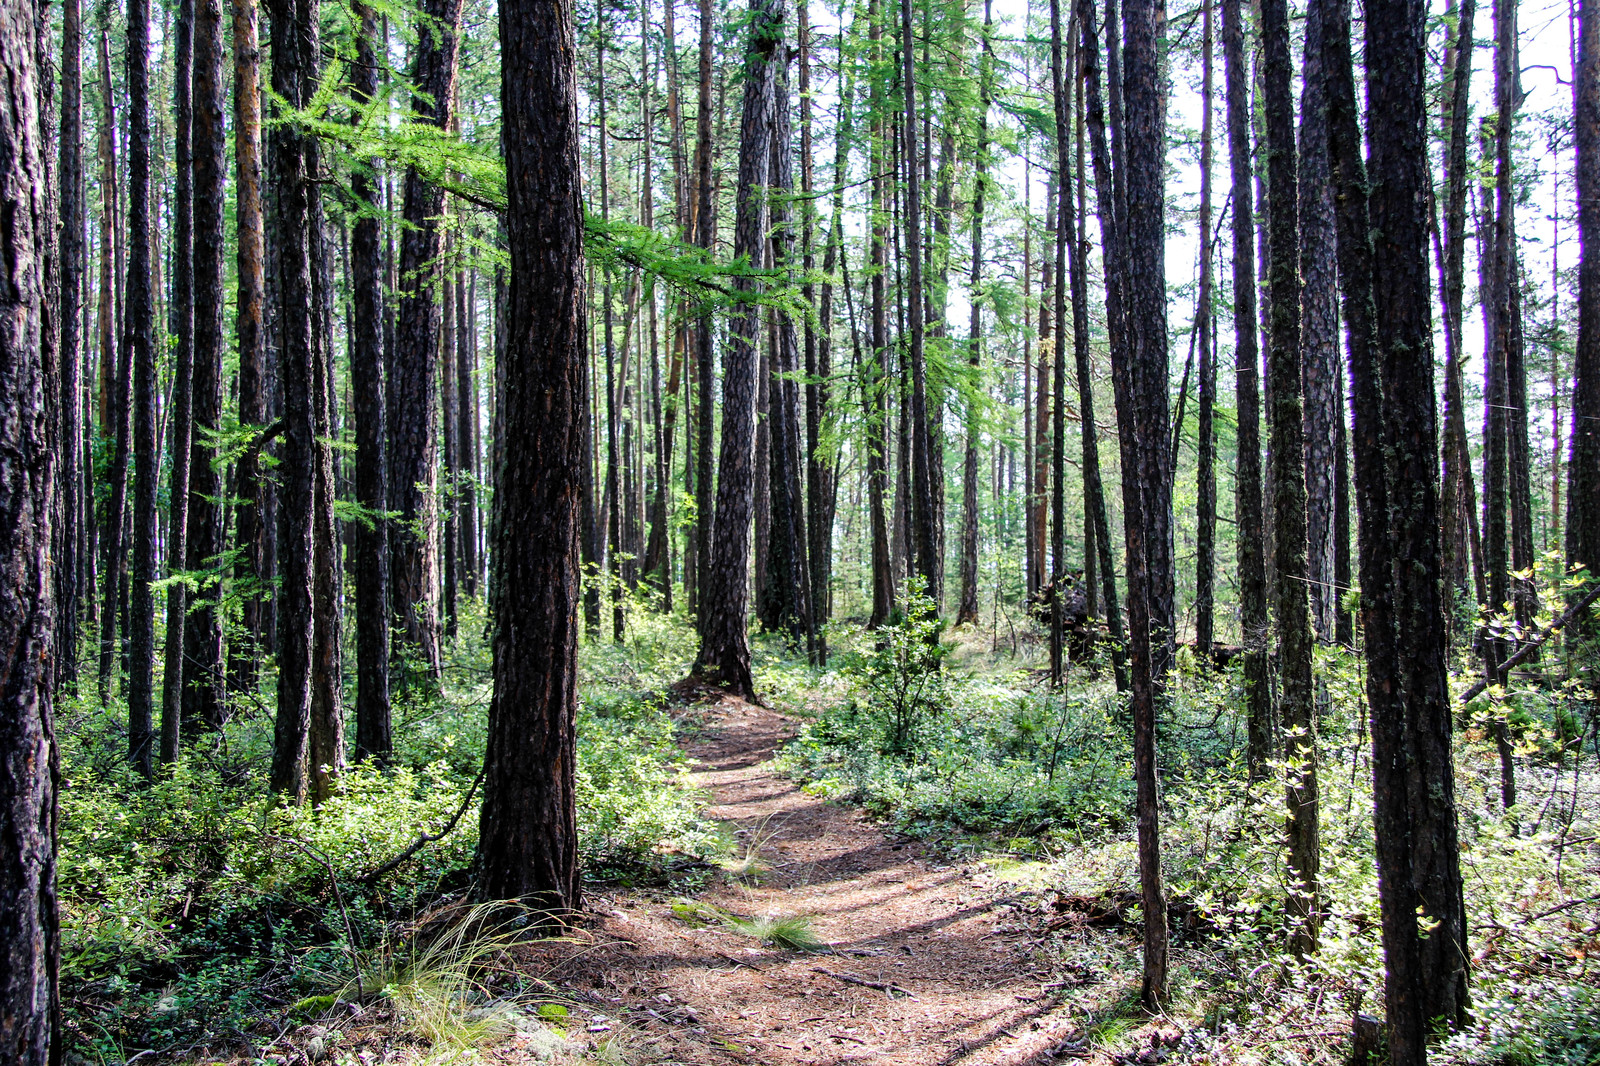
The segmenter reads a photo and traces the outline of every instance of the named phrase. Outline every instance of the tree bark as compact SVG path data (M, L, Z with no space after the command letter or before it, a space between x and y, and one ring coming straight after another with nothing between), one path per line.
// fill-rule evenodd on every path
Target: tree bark
M1264 779L1276 748L1267 658L1268 620L1264 545L1265 537L1260 440L1259 356L1257 346L1254 236L1255 224L1251 195L1251 158L1248 74L1240 0L1222 0L1223 37L1232 187L1232 214L1236 404L1236 457L1235 506L1247 728L1247 767L1252 782Z
M1302 308L1300 340L1305 442L1304 461L1306 545L1306 576L1314 632L1321 643L1333 642L1339 593L1334 582L1335 524L1335 452L1338 421L1343 417L1335 397L1340 367L1336 261L1336 239L1321 61L1321 23L1314 7L1307 12L1298 154L1300 267Z
M755 491L754 447L758 360L755 347L761 311L752 300L757 282L747 276L735 278L734 290L745 298L734 314L723 372L723 428L719 460L714 551L704 558L701 616L701 644L693 671L694 675L753 701L755 697L747 635L749 541ZM758 263L766 231L763 190L769 178L773 105L784 17L783 0L753 0L746 62L735 232L735 255Z
M1366 48L1371 173L1380 180L1369 188L1356 112L1348 0L1317 0L1322 9L1332 165L1336 187L1339 264L1355 415L1355 467L1368 702L1373 732L1375 833L1387 974L1385 999L1392 1064L1424 1066L1435 1021L1461 1021L1467 1006L1466 925L1459 862L1437 520L1436 449L1426 247L1427 162L1424 75L1427 8L1417 0L1376 0L1367 7Z
M61 1054L56 1030L58 937L56 886L56 749L53 718L55 596L50 555L55 468L52 446L55 430L44 402L51 390L46 350L48 323L46 257L54 224L47 195L49 137L41 114L48 108L48 83L40 72L36 21L44 12L33 5L8 0L0 11L0 66L7 71L0 110L0 209L6 220L0 242L9 270L0 308L0 444L9 460L0 467L0 540L4 547L4 592L0 596L0 637L8 651L0 693L8 710L0 718L0 998L0 1058L20 1066L51 1066Z
M216 435L222 431L222 366L226 348L224 332L224 286L226 135L224 129L223 31L220 0L192 0L195 8L194 41L192 154L194 173L193 359L189 485L186 550L188 570L216 570L225 547L222 506L223 486L218 473ZM224 695L221 573L213 583L202 587L188 607L184 628L183 719L185 731L221 727Z
M988 113L992 92L993 61L989 35L992 28L991 0L985 0L984 30L980 45L979 82L974 187L971 211L972 249L969 278L970 306L968 360L976 378L982 364L984 217L986 188L988 180ZM978 404L972 401L967 408L967 435L963 465L963 514L960 583L956 625L976 625L978 621L979 511L978 471L980 441ZM1059 24L1059 17L1053 5L1052 10L1054 22Z
M1585 566L1593 573L1600 571L1600 0L1579 0L1574 85L1574 126L1577 158L1578 224L1580 246L1577 344L1574 364L1571 441L1568 465L1566 553L1568 567ZM1585 616L1585 631L1593 632L1592 616Z
M768 601L766 614L785 632L794 648L804 645L813 662L816 657L815 631L811 612L806 526L802 489L802 435L800 386L794 378L801 369L797 332L792 317L777 312L768 414L770 433L770 488L771 514L765 594ZM771 254L775 270L791 277L795 264L793 224L787 197L793 197L792 133L786 65L779 62L775 74L769 181L773 199L768 205Z
M494 669L480 826L478 897L485 900L521 899L551 913L572 910L580 904L575 789L576 660L579 611L578 524L584 450L584 266L575 37L570 7L565 1L503 0L500 8L502 120L508 199L506 218L511 262L505 354L498 424L501 428L492 529Z
M703 309L697 320L695 332L698 407L695 422L695 470L696 516L688 544L693 553L696 584L695 594L690 596L690 608L699 615L700 633L704 636L706 611L702 592L710 570L714 525L714 461L712 455L715 381L714 320L709 309ZM699 0L699 47L696 178L697 196L695 228L697 245L708 254L715 241L715 229L712 167L713 147L712 110L712 0Z
M1276 557L1274 571L1280 707L1289 767L1287 792L1289 864L1293 879L1288 904L1297 927L1291 933L1292 948L1300 956L1316 951L1319 937L1319 881L1320 859L1316 729L1312 687L1312 630L1308 611L1306 449L1303 414L1301 331L1300 246L1289 24L1286 0L1261 0L1266 140L1269 174L1270 303L1271 461L1275 470L1273 499ZM1308 327L1314 334L1325 322ZM1314 84L1317 72L1307 71Z
M922 577L927 597L933 602L935 613L942 598L942 574L936 529L933 446L934 440L929 411L929 395L924 345L924 311L921 180L919 158L916 78L911 0L900 0L901 20L902 69L905 122L902 132L906 180L904 217L908 353L911 382L911 570Z
M1198 397L1196 574L1195 581L1195 645L1200 661L1210 667L1215 640L1215 615L1216 459L1215 408L1217 380L1214 345L1215 299L1213 288L1212 209L1214 20L1212 0L1205 0L1202 17L1202 110L1199 230L1201 237L1201 267L1198 297L1198 340L1199 352Z
M154 601L151 586L156 577L156 510L158 473L156 407L156 357L153 340L153 295L151 291L149 61L149 0L129 0L127 11L128 179L128 266L124 340L133 370L132 417L134 477L133 537L128 609L130 647L128 697L130 759L144 777L151 777L155 738L152 731L154 649Z
M391 371L394 404L391 414L389 506L399 514L391 530L391 590L403 644L416 649L429 676L436 681L441 671L437 595L438 523L437 449L439 385L436 348L441 316L435 293L439 278L440 237L437 220L442 213L444 192L412 167L406 172L399 271L402 282ZM431 28L417 41L411 79L420 93L411 105L421 119L443 129L449 127L456 72L461 0L428 0L421 9Z
M193 175L191 149L192 116L191 93L194 18L192 0L181 0L175 26L174 117L175 194L172 209L173 244L172 287L168 315L169 327L174 339L172 396L168 438L172 464L169 487L169 501L167 575L187 569L187 522L189 506L192 412L193 326ZM162 762L175 762L183 733L182 718L184 665L183 642L188 603L187 586L177 582L167 589L161 736Z
M356 525L352 564L356 601L357 719L356 756L385 762L393 751L388 658L389 618L389 522L382 516L387 510L387 437L382 326L383 300L377 188L372 171L359 165L351 175L352 193L369 208L356 218L352 234L350 271L352 294L351 390L356 449L354 485L356 502L368 512ZM377 58L379 51L376 14L362 4L354 10L358 18L357 56L351 71L353 99L368 106L377 94Z
M888 215L886 179L883 174L885 130L881 79L870 80L869 111L875 118L869 158L871 178L872 214L868 253L871 293L870 359L862 381L865 427L865 440L873 597L868 629L877 629L889 619L896 595L889 522L885 510L889 489L888 397L889 391L885 253ZM882 61L881 0L869 0L869 46L874 64Z
M279 680L270 786L290 804L303 804L308 792L307 762L311 713L313 613L313 519L315 500L314 358L312 266L313 200L317 195L318 148L314 137L286 122L273 125L271 140L274 174L278 309L275 324L283 402L283 444L279 494L279 590L277 602ZM273 90L291 107L305 107L317 87L319 52L318 0L268 0L271 25Z
M62 550L57 566L56 651L58 683L71 684L77 681L80 601L86 526L84 487L80 458L84 429L82 370L85 352L83 326L87 249L83 141L82 0L62 0L61 114L58 176L60 192L60 360L59 489L61 494Z

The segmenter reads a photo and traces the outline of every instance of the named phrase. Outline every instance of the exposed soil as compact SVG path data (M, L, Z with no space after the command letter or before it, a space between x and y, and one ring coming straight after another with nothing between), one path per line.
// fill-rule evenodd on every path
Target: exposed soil
M746 875L720 878L695 899L744 917L807 915L831 952L805 953L769 948L716 922L701 924L670 898L602 891L590 894L592 946L552 957L544 977L577 998L592 1029L616 1024L643 1062L805 1064L994 1064L1110 1060L1094 1049L1094 1027L1115 1011L1126 1011L1138 964L1138 946L1129 930L1090 928L1089 916L1053 913L1035 897L1009 895L978 866L950 865L918 844L893 840L858 812L814 798L773 768L772 754L794 731L789 718L743 701L723 699L695 711L701 730L687 746L700 784L710 796L709 816L731 823L760 866ZM1158 1062L1177 1028L1144 1018L1132 1061Z

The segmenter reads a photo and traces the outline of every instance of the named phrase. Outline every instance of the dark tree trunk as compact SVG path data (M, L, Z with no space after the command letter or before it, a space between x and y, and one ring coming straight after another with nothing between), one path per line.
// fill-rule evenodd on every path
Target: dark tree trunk
M768 609L764 612L797 648L803 644L814 662L816 647L809 592L806 531L802 485L802 434L800 388L794 377L800 370L797 332L792 318L780 312L773 335L773 360L768 409L770 433L770 525L765 593ZM793 196L792 133L786 65L779 62L775 74L769 182L776 198L768 205L771 254L775 270L791 276L795 265L793 225L786 197Z
M698 613L701 633L704 637L706 612L702 593L711 564L710 555L713 538L713 480L715 472L712 455L715 375L714 348L714 319L708 309L698 317L695 332L698 407L695 422L695 457L697 464L694 480L696 499L696 521L686 548L693 553L697 586L690 598L690 609ZM699 0L699 66L696 169L697 173L696 244L709 252L715 240L712 167L713 145L711 82L712 70L712 0Z
M1568 567L1586 566L1592 574L1600 571L1600 0L1579 0L1574 89L1574 125L1577 157L1578 223L1580 244L1577 346L1574 367L1571 443L1568 467L1566 552ZM1592 616L1585 628L1593 631Z
M758 357L755 348L761 308L746 302L734 314L723 374L723 422L716 510L714 552L704 557L701 615L701 643L693 674L751 700L755 699L747 635L749 541L755 491L754 447ZM771 153L771 131L777 70L782 46L783 0L752 0L741 131L734 255L759 261L766 228L760 186L767 184ZM735 289L744 294L754 293L754 279L736 278Z
M866 468L871 545L873 602L867 628L876 630L890 618L896 594L889 521L885 510L889 487L888 400L889 394L885 251L888 211L884 159L885 123L879 116L871 140L870 163L873 208L869 249L869 270L871 277L871 357L862 382L866 444ZM869 40L874 63L882 62L881 0L869 0ZM870 82L869 113L881 116L884 102L879 78Z
M1464 592L1480 603L1487 593L1475 535L1476 505L1466 429L1462 359L1465 247L1466 243L1467 153L1470 84L1473 53L1472 34L1476 5L1475 0L1463 0L1457 12L1457 28L1446 56L1443 124L1447 133L1443 170L1446 193L1442 269L1443 331L1446 344L1442 500L1443 567L1452 598Z
M507 166L507 225L511 263L503 384L498 411L501 436L492 527L494 670L480 827L478 897L486 900L521 899L551 913L575 909L580 902L575 791L576 659L579 615L578 524L584 448L585 378L583 233L574 30L568 4L505 0L501 5L503 143Z
M102 263L101 348L102 375L100 405L101 433L112 436L108 500L102 528L105 547L99 633L98 696L103 706L110 702L114 680L119 606L124 588L130 436L131 348L117 332L122 318L120 280L125 276L123 242L116 224L117 187L122 179L117 169L115 104L111 84L108 33L104 24L109 21L109 6L103 10L100 49L101 90L103 100L101 158L110 203L104 212L103 231L107 243L116 242L114 250Z
M968 362L976 374L982 363L984 217L988 162L988 113L992 91L993 62L989 36L992 25L992 12L989 0L985 0L985 17L979 64L979 92L974 187L971 211L972 249L969 279L970 309L968 348ZM974 402L967 409L967 434L963 466L963 515L960 582L956 625L976 625L978 621L979 511L978 471L980 442L978 407ZM1052 11L1054 22L1060 23L1054 5Z
M0 113L0 209L5 219L0 248L10 268L0 301L0 405L8 414L0 423L0 444L8 458L0 469L0 540L4 547L4 595L0 597L0 639L8 650L0 695L8 709L0 718L0 1059L21 1066L49 1066L61 1057L57 1034L56 750L52 712L55 595L50 554L55 468L52 446L55 432L45 400L51 394L47 260L54 220L47 197L49 133L40 115L48 104L49 86L34 80L39 67L35 19L42 13L31 4L8 2L0 12L0 66L7 70Z
M1073 195L1069 161L1071 107L1068 86L1069 75L1063 57L1063 41L1067 36L1062 25L1060 0L1052 0L1050 7L1052 46L1051 51L1058 186L1054 256L1055 283L1052 301L1059 341L1054 345L1051 454L1054 459L1051 492L1051 587L1050 662L1052 683L1059 687L1064 677L1064 618L1062 608L1065 577L1065 372L1068 255L1067 248L1074 240Z
M60 195L60 355L59 390L61 414L58 430L58 486L61 497L61 547L56 570L56 641L57 683L71 685L77 678L81 578L84 558L85 498L79 447L84 434L83 388L80 382L84 351L82 325L85 287L86 235L82 93L82 0L63 0L62 11L61 115L58 176Z
M1290 887L1289 908L1297 926L1291 934L1292 947L1300 956L1315 951L1318 943L1319 821L1316 769L1317 753L1312 685L1312 631L1308 612L1306 450L1302 403L1301 294L1297 268L1300 252L1290 30L1286 0L1261 0L1266 144L1269 167L1270 300L1271 460L1274 468L1275 590L1280 711L1290 765L1287 796L1289 865L1296 883ZM1324 323L1307 327L1314 334Z
M314 347L312 266L313 200L317 196L318 148L314 137L288 123L274 125L271 140L274 179L278 309L274 320L283 400L283 441L279 494L279 590L277 602L279 680L270 788L291 803L303 803L308 793L307 761L312 704L313 596L313 520L315 500ZM273 90L291 107L305 107L315 91L320 53L316 0L270 0Z
M388 664L389 604L389 523L380 516L387 511L387 438L382 331L382 264L379 243L378 193L372 172L361 166L352 173L352 194L371 208L356 219L352 234L350 272L352 293L351 390L356 449L354 483L356 502L368 512L364 521L356 522L353 563L356 604L356 757L387 760L393 748ZM372 9L363 5L355 9L359 20L356 61L351 69L353 97L362 104L372 101L378 90L376 58L378 54L377 19Z
M459 547L458 509L454 503L459 474L459 408L457 400L457 307L455 269L455 240L448 233L444 239L444 261L441 268L442 327L438 337L444 482L441 486L442 521L443 526L440 553L443 570L443 609L445 638L453 643L457 634L457 610Z
M1236 486L1235 507L1246 710L1248 729L1247 764L1251 780L1263 780L1276 748L1267 660L1268 620L1264 547L1265 531L1260 440L1259 357L1257 347L1254 237L1255 223L1251 198L1251 129L1243 18L1239 0L1224 0L1222 9L1227 111L1232 185L1237 194L1232 199L1236 412Z
M1333 641L1339 594L1334 582L1335 500L1335 452L1338 421L1343 417L1335 395L1340 366L1336 262L1336 233L1327 146L1328 142L1321 62L1321 26L1316 7L1307 12L1298 160L1301 299L1301 378L1304 398L1306 567L1313 628L1319 642Z
M1130 700L1133 716L1137 822L1142 897L1146 914L1165 914L1166 903L1161 866L1155 720L1173 644L1173 572L1164 264L1162 260L1164 205L1163 145L1164 109L1158 85L1158 7L1150 0L1134 0L1125 7L1125 56L1113 41L1108 41L1112 86L1122 85L1112 98L1112 120L1118 136L1109 152L1100 97L1094 15L1091 0L1081 0L1087 105L1106 258L1108 324L1113 334L1112 356L1123 473L1124 528L1128 577ZM1168 933L1166 921L1145 922L1142 1000L1150 1007L1165 1001L1168 987ZM1119 121L1124 104L1128 123ZM1108 33L1115 26L1108 13Z
M194 324L189 488L186 551L189 570L215 570L224 549L223 490L217 467L216 435L222 428L222 366L226 348L224 332L224 286L226 135L224 129L225 83L223 75L223 36L220 0L193 0L195 8L192 102ZM200 590L188 607L184 630L183 723L185 731L220 727L223 714L222 584L220 580Z
M437 220L442 212L444 192L412 167L406 172L399 273L403 283L390 368L392 394L389 505L399 516L391 528L391 590L401 638L407 647L416 649L431 678L438 679L441 667L437 603L439 516L437 498L438 370L436 362L440 311L435 295L439 274L440 237ZM427 0L421 11L434 28L417 41L411 79L420 92L411 105L420 118L442 129L449 127L456 72L461 0Z
M1367 7L1366 57L1372 173L1380 179L1370 192L1360 153L1347 0L1317 0L1322 9L1331 158L1336 190L1339 260L1355 417L1355 467L1368 698L1373 734L1375 833L1387 974L1385 1002L1392 1064L1424 1066L1434 1023L1462 1020L1467 1004L1466 929L1457 837L1437 522L1436 450L1426 248L1427 160L1424 80L1426 7L1417 0L1373 0Z
M342 692L342 576L337 525L334 514L335 480L332 442L339 436L334 413L335 391L332 342L332 250L319 200L311 203L314 344L312 394L314 443L312 542L313 562L311 708L308 744L310 799L319 804L331 794L335 777L345 768Z
M833 532L838 476L837 462L824 451L824 438L837 422L832 407L833 284L823 281L817 308L819 329L806 328L807 523L810 594L819 663L827 660L826 627L831 611ZM841 88L841 114L846 117L835 132L834 211L822 268L829 277L841 254L842 195L853 133L848 113L854 97L853 72ZM798 7L801 38L802 190L809 197L813 191L811 68L813 57L807 9L803 1ZM806 210L806 271L813 269L812 236L815 210L808 199Z
M232 40L234 60L234 119L237 295L236 324L239 365L237 385L239 420L242 425L259 426L268 421L267 398L264 219L261 193L259 51L256 0L232 0ZM242 596L243 634L230 642L229 682L240 689L254 686L260 654L273 645L264 585L269 578L267 542L273 530L265 508L268 498L260 473L259 449L250 449L236 463L236 543L239 553L234 569L235 584Z
M1199 229L1201 236L1201 267L1198 297L1198 342L1199 350L1198 399L1196 575L1195 580L1195 645L1201 662L1209 666L1215 640L1215 627L1216 445L1214 418L1217 382L1214 344L1215 300L1213 289L1212 212L1213 110L1213 70L1214 48L1213 5L1207 0L1202 13L1202 113Z
M169 503L167 571L169 575L187 569L187 523L189 506L192 410L193 327L193 218L191 137L192 125L191 86L194 17L192 0L180 0L175 30L174 115L175 198L172 207L173 247L172 285L168 317L174 341L172 397L168 441L172 462ZM181 736L184 668L183 641L188 603L187 586L177 582L167 589L161 739L161 757L164 762L176 761Z
M921 576L936 614L942 598L942 575L936 527L933 448L934 438L930 417L929 394L924 346L924 310L921 178L919 168L917 97L911 0L901 0L902 91L906 121L902 130L906 197L904 219L908 353L911 388L911 465L910 532L912 564L908 571Z
M155 739L152 730L154 655L154 600L151 586L156 577L156 513L158 472L156 411L157 369L153 338L153 294L151 290L149 59L149 0L129 0L127 11L128 178L128 266L124 340L133 368L132 409L135 495L129 601L130 672L128 690L129 750L133 765L146 777L151 776Z
M478 555L478 523L476 493L478 437L478 402L476 364L476 320L475 277L459 266L456 281L457 314L456 391L458 426L456 434L457 468L455 489L459 556L458 578L460 594L470 599L477 597L480 566Z
M1123 433L1124 508L1128 566L1131 670L1140 877L1145 914L1164 915L1166 904L1161 863L1156 748L1157 713L1174 640L1174 581L1167 378L1168 371L1164 245L1165 110L1158 52L1164 25L1159 0L1128 0L1124 8L1123 101L1126 113L1123 168L1126 203L1119 240L1126 262L1125 290L1126 364L1118 394L1119 423L1133 431ZM1151 1008L1166 1001L1168 987L1167 922L1158 920L1145 922L1142 1000Z
M1119 692L1129 691L1125 636L1098 445L1098 428L1091 363L1088 288L1089 250L1086 201L1087 173L1084 163L1084 130L1089 124L1089 100L1099 109L1098 43L1090 37L1093 15L1092 6L1079 2L1077 13L1082 45L1078 52L1084 75L1079 80L1077 158L1078 234L1067 263L1072 276L1073 340L1082 441L1084 489L1088 528L1092 528L1092 546L1086 542L1086 575L1090 615L1102 609L1107 620L1116 687ZM1102 203L1109 210L1109 200ZM1092 562L1087 556L1093 550Z

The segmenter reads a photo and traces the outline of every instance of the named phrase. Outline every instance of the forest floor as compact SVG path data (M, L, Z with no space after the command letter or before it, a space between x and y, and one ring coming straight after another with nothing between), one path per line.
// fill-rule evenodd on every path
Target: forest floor
M539 975L564 993L589 1033L614 1032L624 1061L697 1064L1017 1064L1065 1061L1159 1063L1183 1037L1181 1025L1138 1010L1139 946L1133 928L1100 926L1088 902L1021 890L979 865L952 865L922 844L894 839L859 812L810 796L776 767L772 757L796 730L793 719L741 700L721 698L688 711L686 748L709 800L707 815L730 825L746 857L738 873L724 874L690 899L598 888L589 892L585 950L555 944L540 952L549 968ZM750 933L704 917L718 914L774 920L801 916L826 947L800 952L761 945ZM503 1062L533 1061L514 1041L493 1056Z

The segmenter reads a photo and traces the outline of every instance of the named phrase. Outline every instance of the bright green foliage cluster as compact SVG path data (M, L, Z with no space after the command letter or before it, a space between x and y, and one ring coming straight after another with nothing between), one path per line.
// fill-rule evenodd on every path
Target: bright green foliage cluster
M245 708L221 735L202 736L179 763L148 784L131 772L122 757L121 707L62 706L61 870L62 961L68 1031L76 1046L116 1061L123 1048L179 1048L246 1029L273 1005L318 994L349 979L355 957L391 939L393 927L466 890L479 831L475 779L483 748L488 666L481 644L464 642L453 650L443 691L409 690L396 701L396 760L390 768L355 764L339 776L335 794L315 809L276 806L264 787L271 718ZM672 721L658 701L590 685L579 708L578 747L579 829L586 877L592 880L663 881L704 867L723 840L700 815L701 796L686 784ZM425 833L438 837L392 872L371 876Z

